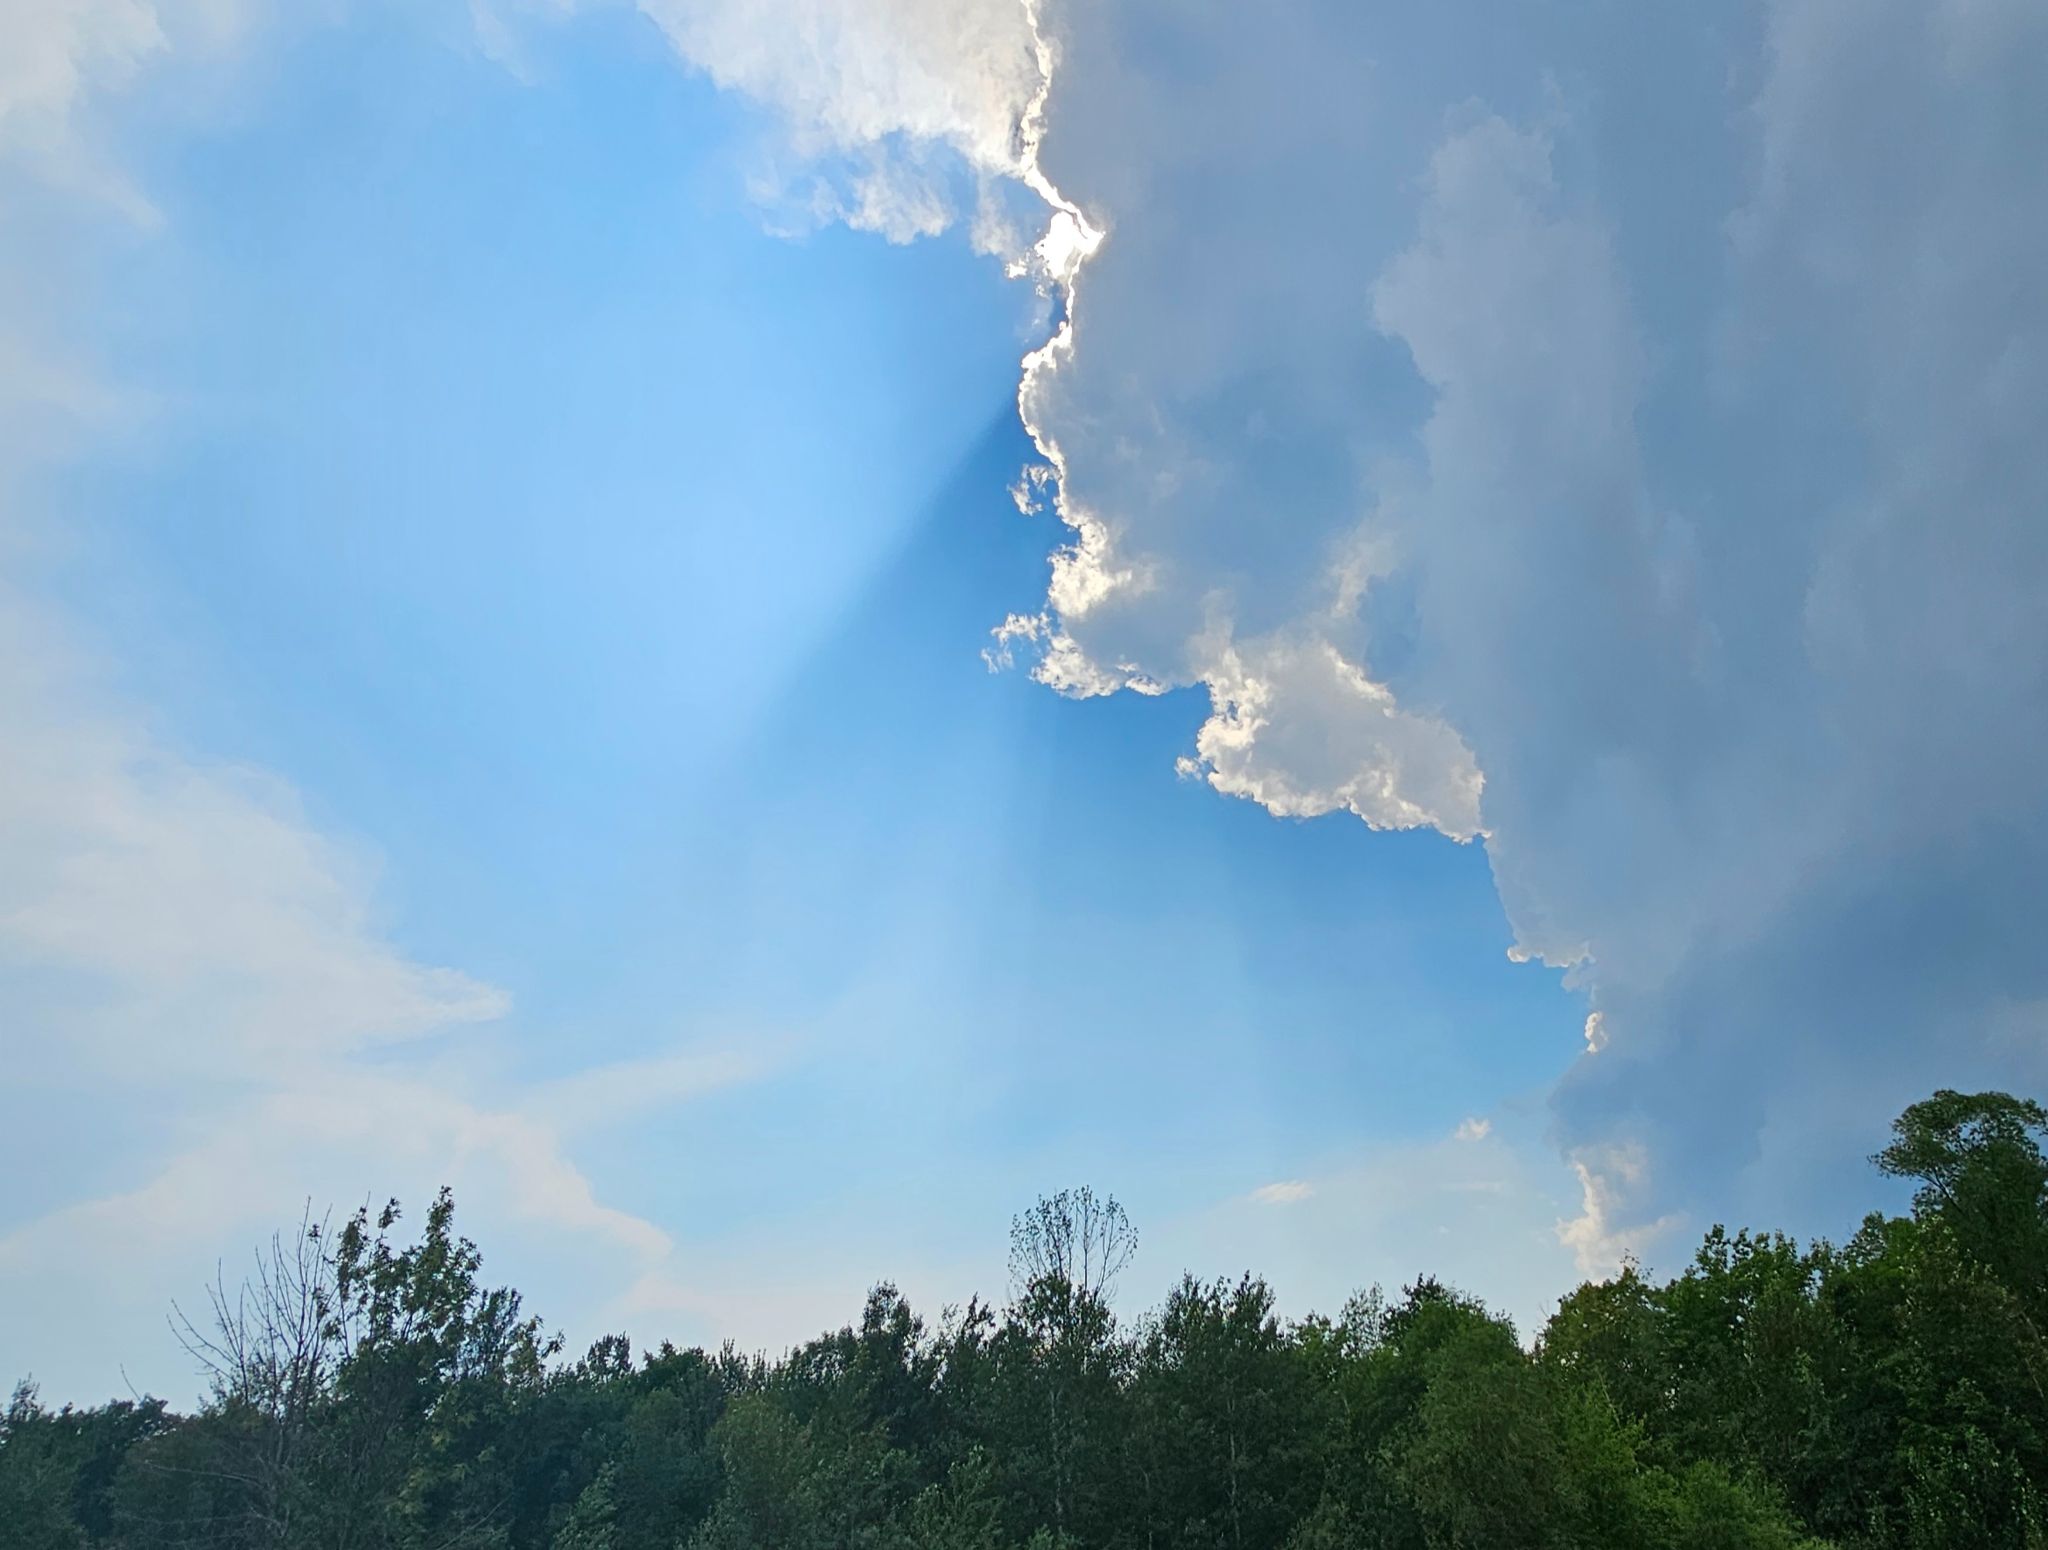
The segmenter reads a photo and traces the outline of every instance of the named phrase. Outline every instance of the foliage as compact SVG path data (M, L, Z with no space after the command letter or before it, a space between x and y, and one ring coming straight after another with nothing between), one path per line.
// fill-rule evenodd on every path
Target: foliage
M1011 1299L921 1318L892 1286L877 1287L856 1321L771 1360L664 1345L639 1356L617 1335L568 1362L510 1289L490 1288L443 1192L412 1242L399 1240L397 1204L273 1240L242 1287L213 1289L207 1321L178 1325L212 1377L204 1405L181 1417L154 1400L50 1411L24 1382L0 1419L0 1550L1081 1550L1791 1550L2048 1549L2048 1114L2016 1097L1943 1091L1902 1113L1876 1166L1918 1185L1910 1215L1870 1217L1842 1247L1716 1227L1682 1273L1659 1283L1635 1266L1568 1294L1530 1347L1485 1306L1433 1280L1353 1298L1336 1316L1283 1321L1263 1280L1179 1281L1156 1311L1125 1324L1112 1301L1137 1239L1116 1201L1073 1190L1045 1199L1014 1223Z

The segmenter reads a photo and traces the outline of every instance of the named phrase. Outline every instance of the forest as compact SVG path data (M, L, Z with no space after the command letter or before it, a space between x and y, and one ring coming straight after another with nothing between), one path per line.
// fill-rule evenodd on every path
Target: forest
M1226 1550L1908 1547L2048 1547L2048 1112L2024 1098L1943 1090L1901 1113L1874 1167L1915 1186L1908 1215L1871 1214L1843 1245L1714 1228L1682 1272L1660 1282L1633 1268L1567 1294L1541 1330L1526 1332L1436 1279L1358 1294L1333 1315L1283 1320L1264 1280L1182 1281L1142 1317L1113 1311L1137 1238L1119 1205L1083 1188L1048 1197L1014 1221L1009 1295L920 1317L890 1285L875 1287L854 1322L771 1359L726 1348L633 1350L615 1335L572 1358L509 1289L489 1287L444 1190L412 1234L396 1206L279 1235L244 1286L222 1286L173 1327L210 1375L207 1399L187 1416L154 1399L51 1409L24 1380L0 1423L0 1548L208 1547L258 1550Z

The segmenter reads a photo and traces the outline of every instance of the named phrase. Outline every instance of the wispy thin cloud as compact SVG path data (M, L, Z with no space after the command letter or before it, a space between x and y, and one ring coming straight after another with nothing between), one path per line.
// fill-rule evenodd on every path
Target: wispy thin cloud
M1266 1184L1252 1191L1251 1198L1261 1204L1271 1206L1284 1206L1298 1203L1311 1197L1315 1192L1313 1185L1303 1180L1286 1180Z

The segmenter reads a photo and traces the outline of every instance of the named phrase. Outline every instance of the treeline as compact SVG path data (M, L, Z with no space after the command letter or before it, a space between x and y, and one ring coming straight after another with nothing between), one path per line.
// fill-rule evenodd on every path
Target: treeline
M1871 1216L1845 1246L1713 1230L1686 1271L1659 1285L1634 1271L1571 1292L1528 1348L1505 1319L1435 1280L1355 1297L1337 1316L1282 1322L1264 1281L1180 1282L1157 1311L1125 1324L1109 1300L1136 1240L1116 1203L1077 1190L1043 1201L1013 1226L1013 1296L923 1320L887 1285L873 1291L858 1321L774 1360L665 1345L637 1358L618 1336L567 1362L510 1290L486 1288L444 1192L413 1243L396 1237L397 1209L277 1240L253 1280L180 1328L213 1375L211 1399L190 1417L152 1401L50 1411L24 1383L0 1426L0 1545L12 1550L222 1546L245 1550L1056 1550L1056 1546L1260 1550L1901 1547L1929 1550L2048 1546L2048 1114L2031 1101L1944 1091L1902 1114L1876 1166L1919 1183L1909 1216Z

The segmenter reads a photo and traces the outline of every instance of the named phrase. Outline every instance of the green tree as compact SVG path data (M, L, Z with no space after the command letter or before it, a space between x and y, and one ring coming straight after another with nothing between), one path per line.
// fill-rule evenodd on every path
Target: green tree
M0 1550L67 1550L88 1545L87 1536L73 1514L79 1463L63 1417L52 1415L40 1405L35 1387L25 1379L16 1386L0 1425Z
M1130 1443L1151 1531L1158 1542L1171 1545L1240 1547L1276 1544L1313 1501L1317 1485L1305 1425L1313 1418L1306 1368L1273 1314L1274 1295L1264 1282L1247 1276L1236 1283L1202 1284L1187 1276L1173 1291L1142 1342L1132 1381Z
M1715 1227L1682 1273L1660 1284L1635 1267L1564 1297L1532 1351L1484 1305L1430 1278L1283 1326L1264 1281L1179 1281L1155 1314L1121 1326L1108 1299L1136 1239L1114 1202L1081 1190L1047 1198L1014 1224L1012 1297L1000 1314L978 1300L928 1326L890 1285L875 1288L855 1321L772 1360L662 1346L637 1363L626 1339L609 1335L568 1364L510 1289L488 1289L444 1191L412 1242L397 1237L397 1206L273 1241L242 1288L213 1290L210 1324L182 1328L214 1375L200 1411L180 1418L153 1401L50 1411L23 1385L0 1420L0 1550L1120 1550L1523 1550L2048 1550L2048 1352L2039 1338L2048 1186L2041 1108L2006 1095L1941 1093L1901 1114L1879 1167L1919 1182L1910 1216L1870 1216L1843 1247Z
M2037 1343L2048 1312L2048 1162L2040 1142L2048 1136L2048 1114L2039 1103L1996 1092L1967 1094L1945 1089L1907 1108L1893 1124L1893 1141L1872 1159L1883 1173L1920 1181L1914 1200L1915 1215L1935 1220L1953 1236L1961 1253L1981 1265L2013 1294L2017 1315L2025 1320Z
M1013 1222L1011 1268L1015 1292L993 1352L1005 1391L1004 1442L1027 1517L1057 1533L1087 1539L1107 1531L1112 1506L1120 1404L1130 1352L1119 1340L1108 1297L1135 1252L1136 1236L1120 1204L1084 1188L1046 1197Z
M616 1524L618 1515L615 1497L616 1467L608 1463L577 1497L563 1523L554 1536L552 1550L617 1550Z
M693 1550L823 1550L832 1543L825 1504L819 1499L822 1476L808 1430L781 1410L769 1395L757 1394L735 1398L714 1430L713 1439L723 1464L725 1486L711 1514L689 1541Z
M909 1504L890 1528L875 1539L876 1550L1001 1550L1005 1543L1002 1528L1001 1501L994 1470L985 1452L975 1449L951 1468L943 1482L925 1488Z

